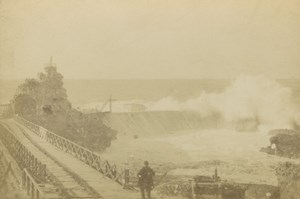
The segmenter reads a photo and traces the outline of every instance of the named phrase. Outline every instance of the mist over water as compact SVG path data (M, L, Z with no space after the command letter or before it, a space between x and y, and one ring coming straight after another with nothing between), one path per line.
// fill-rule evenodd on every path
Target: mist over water
M75 108L80 107L97 111L101 108L104 102L111 96L116 99L113 103L113 112L125 112L130 110L123 105L131 104L140 104L144 105L146 111L169 110L179 110L197 111L204 117L215 117L227 123L247 123L247 125L262 130L272 128L292 128L295 123L299 123L299 119L300 88L299 80L275 80L260 76L241 76L236 79L231 81L225 80L128 80L65 80L65 87L67 90L69 98ZM23 81L19 80L0 80L0 99L1 103L7 103L12 99L17 87Z
M183 102L181 102L172 97L166 97L151 105L147 110L183 110L198 111L204 117L220 116L224 122L237 124L243 122L256 128L263 131L273 128L293 128L297 122L298 109L293 98L292 91L289 87L284 86L274 80L261 76L241 76L230 83L230 85L221 92L212 92L210 93L203 91L198 97L189 99Z

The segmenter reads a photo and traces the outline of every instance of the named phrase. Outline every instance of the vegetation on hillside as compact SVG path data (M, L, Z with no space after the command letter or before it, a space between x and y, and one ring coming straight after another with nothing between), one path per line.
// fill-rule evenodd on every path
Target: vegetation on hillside
M71 108L71 104L68 100L66 90L63 86L63 76L55 70L57 68L51 65L46 67L45 68L45 73L41 73L38 75L38 79L26 79L24 83L19 86L15 98L15 111L19 113L26 114L36 114L41 115L41 114L64 113L69 112Z
M63 77L52 64L45 68L45 72L39 74L37 79L26 79L25 82L18 87L14 100L15 106L15 112L29 120L42 126L52 131L92 150L102 151L106 148L110 146L112 140L116 139L116 132L102 123L102 118L83 114L75 109L72 108L71 104L68 100L66 90L63 86Z

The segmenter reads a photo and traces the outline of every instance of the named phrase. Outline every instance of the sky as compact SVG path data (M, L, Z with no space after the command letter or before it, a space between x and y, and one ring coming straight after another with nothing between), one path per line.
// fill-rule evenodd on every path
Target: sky
M88 79L160 79L234 78L240 75L263 75L273 78L300 78L300 1L296 0L0 0L0 78L12 79L36 77L37 73L42 72L51 55L59 70L65 78Z

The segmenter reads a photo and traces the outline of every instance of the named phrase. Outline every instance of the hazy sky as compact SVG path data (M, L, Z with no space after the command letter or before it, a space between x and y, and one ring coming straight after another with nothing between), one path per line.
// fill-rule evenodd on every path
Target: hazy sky
M35 77L37 73L41 71L52 55L59 71L67 78L216 78L231 78L243 74L257 75L262 74L277 78L300 78L300 0L294 0L2 0L0 4L0 43L0 78L16 78Z

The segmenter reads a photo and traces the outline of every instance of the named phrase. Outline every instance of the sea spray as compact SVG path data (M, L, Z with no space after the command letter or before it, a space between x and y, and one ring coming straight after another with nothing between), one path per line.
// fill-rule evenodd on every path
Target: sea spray
M293 128L293 124L297 123L296 115L298 115L298 111L293 100L291 89L283 86L274 80L261 76L241 76L236 79L224 90L218 93L209 93L203 92L196 98L190 99L184 102L180 102L172 97L167 97L160 100L149 107L148 110L181 110L198 111L204 117L210 117L216 115L221 115L223 120L228 123L230 123L241 129L258 129L265 132L273 128Z

